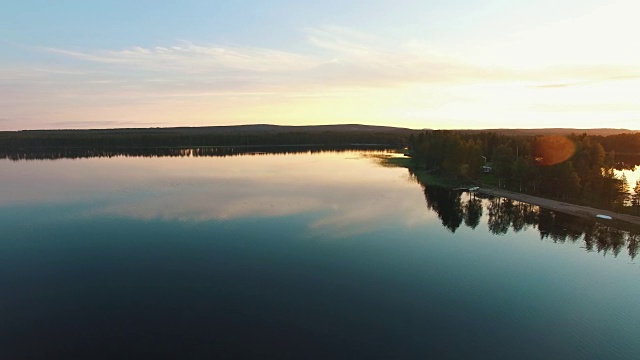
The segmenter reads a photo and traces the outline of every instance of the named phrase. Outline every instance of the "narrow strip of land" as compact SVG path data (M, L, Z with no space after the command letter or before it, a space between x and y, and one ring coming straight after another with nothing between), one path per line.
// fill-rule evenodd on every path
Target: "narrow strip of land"
M502 197L539 206L548 209L586 218L595 219L598 214L610 216L612 219L629 223L640 226L640 217L626 214L621 214L610 211L572 204L544 198L514 192L502 189L488 188L483 187L476 190L479 193L493 196Z

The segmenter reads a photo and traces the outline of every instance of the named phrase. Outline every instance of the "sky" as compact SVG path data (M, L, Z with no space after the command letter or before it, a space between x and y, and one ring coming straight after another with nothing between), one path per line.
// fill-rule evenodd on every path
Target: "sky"
M66 1L0 0L0 130L234 125L251 124L309 125L351 123L437 129L522 128L566 127L579 128L622 128L640 130L640 2L636 0L460 0L440 1L418 0L345 0L301 1L297 0L171 1L152 0Z

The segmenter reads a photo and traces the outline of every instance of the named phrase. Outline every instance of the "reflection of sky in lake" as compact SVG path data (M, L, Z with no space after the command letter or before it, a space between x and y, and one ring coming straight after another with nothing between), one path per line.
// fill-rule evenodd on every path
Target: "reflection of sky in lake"
M425 211L419 187L407 180L408 175L405 169L379 167L371 160L362 160L360 152L301 154L282 156L265 155L232 157L168 158L98 158L78 160L3 162L0 186L3 190L0 206L14 206L27 204L46 203L53 205L86 203L76 214L65 212L64 216L88 216L113 215L144 219L172 219L185 221L220 220L240 218L249 216L274 217L315 212L321 212L309 226L316 231L358 232L368 228L382 226L392 219L408 226L433 219L433 215ZM346 166L335 166L343 161Z
M634 193L634 189L636 182L640 180L640 166L636 166L634 169L618 170L614 170L615 175L620 178L624 175L627 179L627 184L628 182L630 192L633 194Z

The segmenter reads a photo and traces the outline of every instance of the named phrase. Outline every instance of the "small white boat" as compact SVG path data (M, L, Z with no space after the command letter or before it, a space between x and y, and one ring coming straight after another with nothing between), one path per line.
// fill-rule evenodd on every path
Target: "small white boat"
M610 216L601 214L597 214L596 217L598 218L610 220L613 218Z
M478 188L480 187L474 186L476 187L471 187L470 186L469 191L474 192L480 189Z

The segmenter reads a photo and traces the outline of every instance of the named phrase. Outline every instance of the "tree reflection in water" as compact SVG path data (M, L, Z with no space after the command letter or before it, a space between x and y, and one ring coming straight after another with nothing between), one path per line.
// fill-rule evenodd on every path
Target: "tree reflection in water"
M271 146L227 146L193 147L186 148L180 147L148 147L140 148L132 147L128 148L124 147L88 148L37 148L21 150L0 150L0 159L6 159L15 161L28 160L46 160L69 159L96 158L127 157L147 157L151 158L162 157L220 157L248 155L287 154L306 153L339 152L354 150L376 151L385 152L389 150L389 146L381 145L355 145L293 145Z
M633 260L638 253L640 236L635 232L608 226L598 222L562 213L549 210L533 205L499 197L483 197L474 193L464 197L462 192L440 187L421 184L424 192L427 208L435 212L441 221L443 226L453 233L464 223L468 228L475 229L480 223L483 213L486 213L486 219L489 231L495 235L506 235L510 230L516 233L531 227L537 228L541 240L548 239L555 243L582 243L586 251L596 251L605 255L611 253L616 256L626 248L627 252Z
M443 226L453 233L459 228L463 221L464 215L464 211L461 200L461 193L456 191L451 191L444 188L425 187L424 188L424 193L428 209L435 211L436 212L441 221Z
M480 221L483 211L482 201L474 197L469 199L463 206L463 211L464 221L465 225L472 229L474 229L479 225Z

